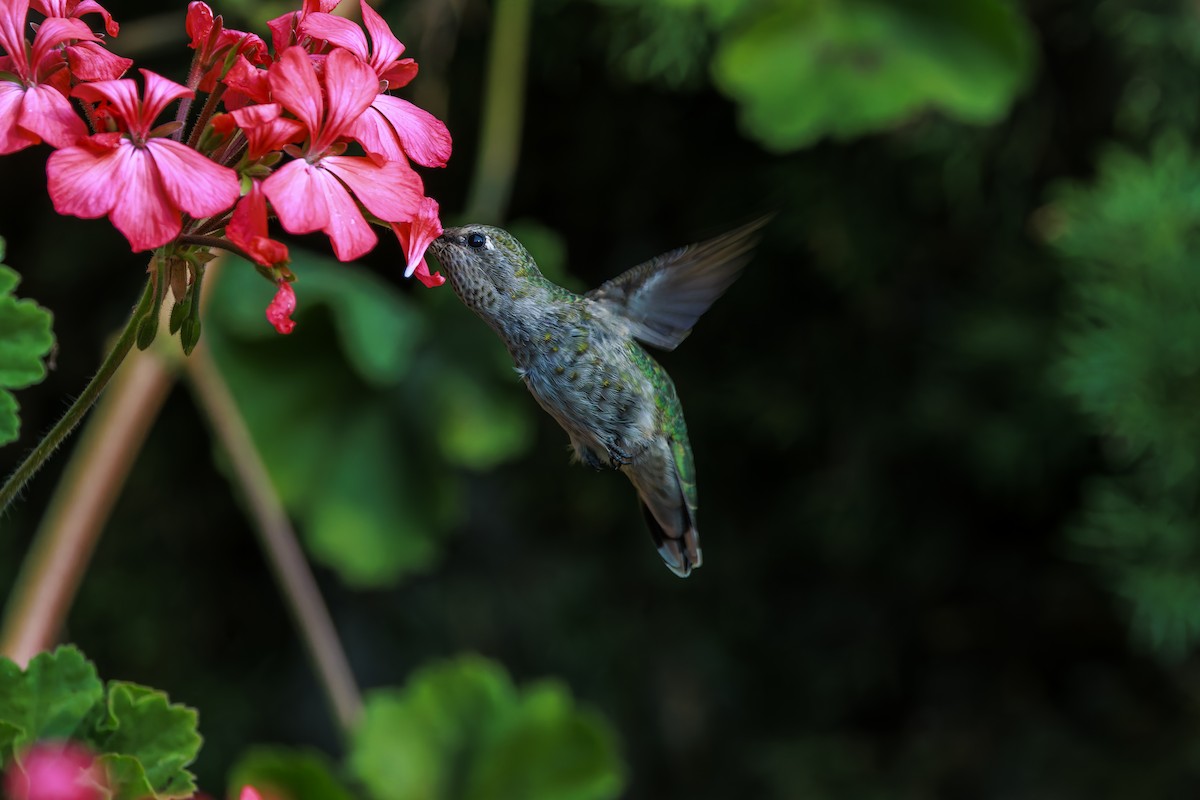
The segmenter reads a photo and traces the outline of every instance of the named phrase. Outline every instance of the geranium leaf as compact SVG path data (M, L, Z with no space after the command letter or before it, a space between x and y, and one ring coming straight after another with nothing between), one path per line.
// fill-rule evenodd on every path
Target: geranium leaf
M467 657L421 669L402 690L377 691L367 698L363 719L353 738L349 766L378 800L519 797L533 799L597 800L617 796L623 786L622 770L613 735L599 717L576 709L567 691L557 684L538 684L520 692L500 665L479 657Z
M139 784L142 777L156 798L173 798L190 796L196 790L191 776L184 768L195 759L202 741L197 731L197 714L195 710L170 702L165 693L136 684L114 681L109 684L107 715L99 727L102 736L97 743L102 751L136 759L143 771L141 775L123 760L116 761L122 775Z
M742 122L749 133L772 149L783 151L808 145L824 137L847 138L890 128L930 109L970 123L992 123L1004 116L1030 75L1034 55L1027 24L1011 6L1001 0L890 0L844 0L838 3L777 1L762 4L752 17L733 26L722 36L714 62L716 85L742 105Z
M236 798L244 786L252 785L265 797L278 797L290 800L354 800L354 796L348 790L337 775L334 765L325 754L315 751L290 749L278 747L258 747L247 752L231 771L227 797Z
M42 381L46 374L44 359L54 346L54 337L51 329L53 318L50 312L28 299L19 300L11 294L20 281L20 275L7 266L0 265L0 445L15 441L19 434L18 404L11 390L24 388ZM0 257L2 257L3 243L0 239Z
M35 656L23 672L12 660L0 658L0 761L7 762L17 749L41 739L65 739L75 737L85 732L86 722L103 700L103 686L94 667L77 648L67 646Z

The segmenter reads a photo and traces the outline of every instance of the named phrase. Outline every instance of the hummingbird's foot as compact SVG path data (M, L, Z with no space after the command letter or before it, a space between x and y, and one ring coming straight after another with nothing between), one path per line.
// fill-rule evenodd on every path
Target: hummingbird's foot
M584 465L597 471L601 471L610 468L610 464L604 461L590 448L585 448L581 450L581 460Z
M623 466L631 464L635 458L635 454L632 454L622 448L614 442L609 442L606 446L609 456L609 463L613 469L618 469Z

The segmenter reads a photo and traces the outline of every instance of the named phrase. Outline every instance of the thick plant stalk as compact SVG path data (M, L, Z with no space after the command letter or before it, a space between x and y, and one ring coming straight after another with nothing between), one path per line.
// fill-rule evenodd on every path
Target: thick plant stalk
M346 734L352 731L362 711L361 695L338 635L311 570L235 400L203 341L185 362L185 370L199 404L215 436L229 456L238 488L243 491L270 566L289 606L339 725Z
M533 0L496 0L490 44L479 149L465 216L471 222L498 224L502 222L510 197L519 154L525 98L525 74Z
M138 452L173 383L173 369L150 352L137 352L120 369L92 415L35 536L5 610L4 624L0 631L0 653L23 666L37 653L53 646L78 589L96 543Z

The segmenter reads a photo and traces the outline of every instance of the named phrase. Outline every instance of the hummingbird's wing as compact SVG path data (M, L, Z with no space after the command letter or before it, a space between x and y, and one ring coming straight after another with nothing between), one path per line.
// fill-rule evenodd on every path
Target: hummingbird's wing
M589 292L586 296L631 323L633 337L648 345L665 350L673 350L684 340L697 320L736 279L748 260L759 233L770 217L763 217L718 237L671 251L633 268Z

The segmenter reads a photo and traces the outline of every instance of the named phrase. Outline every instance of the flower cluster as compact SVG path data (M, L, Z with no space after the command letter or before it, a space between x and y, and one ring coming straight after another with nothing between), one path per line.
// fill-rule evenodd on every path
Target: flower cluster
M288 233L325 232L339 260L354 260L378 243L371 224L392 229L406 255L406 273L433 287L445 281L423 261L428 243L441 233L437 202L425 196L423 181L412 166L443 167L451 154L451 138L444 124L426 111L390 93L413 80L418 68L380 15L361 0L362 26L331 13L339 0L303 0L303 8L269 22L271 46L254 34L228 29L204 2L190 2L185 24L195 56L184 86L143 68L141 84L124 76L133 63L110 53L80 16L99 13L110 37L120 29L96 0L0 0L0 121L0 155L43 142L54 148L47 162L48 191L57 212L87 218L107 217L136 251L159 250L163 276L181 304L213 246L226 247L253 261L279 287L266 316L281 334L291 332L296 301L286 245L269 237L268 222L272 215ZM160 116L175 105L175 120L160 124ZM198 93L208 95L197 114L191 112ZM31 26L31 10L46 18Z

